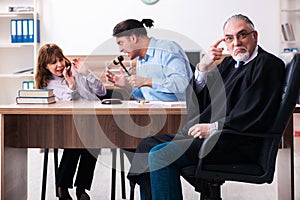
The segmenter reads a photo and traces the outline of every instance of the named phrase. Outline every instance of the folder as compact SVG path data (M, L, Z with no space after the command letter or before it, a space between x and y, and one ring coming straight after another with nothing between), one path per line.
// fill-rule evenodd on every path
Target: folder
M37 43L40 43L40 20L37 20Z
M34 20L32 19L28 19L28 30L29 42L34 42Z
M17 23L15 19L12 19L11 22L11 43L16 43L17 41L17 30L16 32L17 27Z
M17 22L17 29L16 27L17 35L17 43L23 42L22 41L23 37L22 32L22 20L18 19L16 20Z
M34 42L35 35L34 34L34 19L28 19L28 28L29 42ZM38 44L40 41L40 20L37 20L36 28L37 30L37 36L36 36Z
M29 42L28 26L28 19L23 19L22 22L22 34L23 38L22 41L25 42Z

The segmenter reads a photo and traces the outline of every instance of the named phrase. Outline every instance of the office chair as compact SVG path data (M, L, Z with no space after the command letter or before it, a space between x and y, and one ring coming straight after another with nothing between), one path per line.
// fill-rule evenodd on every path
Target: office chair
M181 174L185 179L195 187L195 190L201 193L201 200L207 199L216 200L221 200L221 185L227 181L232 181L252 183L256 184L271 183L273 180L276 163L276 159L282 136L286 126L293 113L299 93L300 87L299 81L300 79L300 54L296 54L290 63L286 67L286 71L281 103L271 131L263 133L239 133L235 131L229 130L214 131L204 142L199 152L199 161L197 166L190 166L182 169ZM242 164L237 163L227 164L210 164L206 162L207 157L205 157L205 154L217 140L221 133L251 136L252 137L261 138L263 141L256 163ZM201 188L206 187L206 192L201 192Z
M41 200L45 200L46 193L47 173L49 148L44 148L44 157L43 168L42 183L41 196ZM112 178L111 187L111 200L115 200L116 182L116 167L117 153L117 149L111 149L112 153L112 170L111 174ZM124 166L124 152L120 150L120 162L121 172L120 170L121 178L121 191L122 199L126 199L125 177ZM123 95L120 92L111 90L107 90L107 94L105 96L99 97L97 97L101 100L107 98L116 98L123 99ZM54 147L53 151L54 157L54 163L55 183L56 183L56 179L58 171L58 149ZM58 188L56 184L55 188L56 195L57 197L57 191Z

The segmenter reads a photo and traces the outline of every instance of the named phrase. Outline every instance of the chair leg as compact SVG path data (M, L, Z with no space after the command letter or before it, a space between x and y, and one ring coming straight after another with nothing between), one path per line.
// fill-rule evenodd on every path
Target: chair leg
M112 175L111 190L111 200L115 200L115 192L116 186L115 188L116 184L116 149L111 149L112 153Z
M210 186L210 198L208 199L213 200L222 200L221 195L221 186L218 184L213 184L211 185Z
M112 153L112 175L111 192L111 200L115 200L116 192L116 167L117 153L117 149L111 149ZM124 163L124 154L121 150L120 153L120 161L121 173L121 185L122 199L126 199L126 195L125 180Z
M200 194L200 200L205 200L205 198L203 194L201 192Z
M58 149L56 148L54 148L53 153L54 151L53 157L54 155L54 165L55 181L55 188L56 196L58 196L58 188L57 183L58 167Z
M135 186L135 182L134 184L131 180L130 182L130 200L134 200L134 194Z
M126 199L126 192L125 183L125 179L124 164L124 153L121 149L120 152L120 161L121 173L120 171L121 175L121 187L122 195L122 199Z
M46 189L47 177L47 172L48 160L48 156L49 150L50 149L46 148L44 150L44 156L43 171L42 186L41 196L41 200L45 200Z

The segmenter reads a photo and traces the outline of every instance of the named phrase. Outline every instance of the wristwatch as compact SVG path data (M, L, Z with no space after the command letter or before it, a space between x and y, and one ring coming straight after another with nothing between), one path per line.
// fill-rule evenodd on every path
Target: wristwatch
M148 5L152 5L158 2L160 0L142 0L142 2Z

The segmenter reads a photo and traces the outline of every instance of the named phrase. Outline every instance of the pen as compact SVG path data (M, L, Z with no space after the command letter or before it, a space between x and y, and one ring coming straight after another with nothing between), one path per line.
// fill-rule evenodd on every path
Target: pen
M137 102L142 104L143 106L145 103L149 103L149 101L147 100L138 100Z

